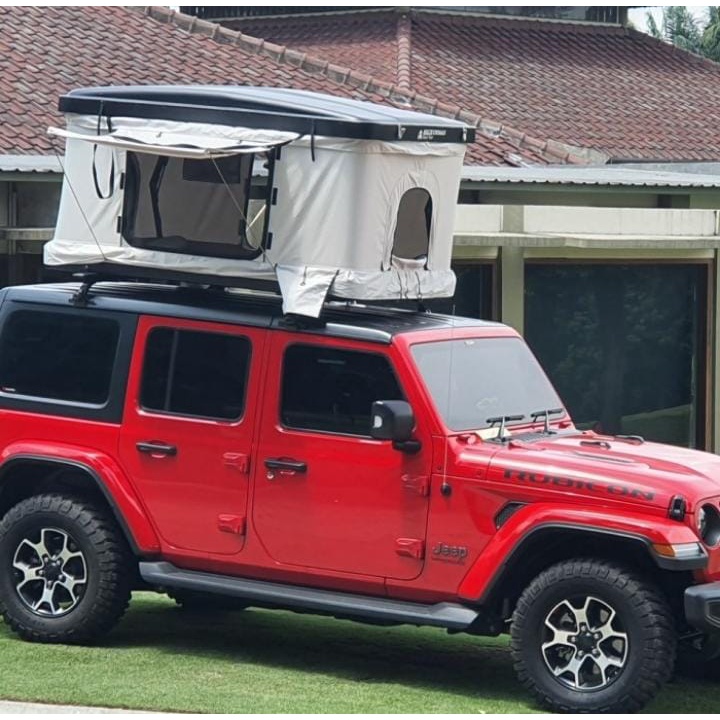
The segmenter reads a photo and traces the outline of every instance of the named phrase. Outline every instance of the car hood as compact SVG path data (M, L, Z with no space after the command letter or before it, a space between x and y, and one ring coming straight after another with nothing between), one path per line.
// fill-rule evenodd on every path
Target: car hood
M700 500L720 495L720 457L713 454L664 444L621 439L589 433L549 435L526 441L518 437L500 445L486 466L485 474L488 481L582 496L590 496L608 501L622 501L667 508L673 496L682 495L692 505ZM473 457L480 446L466 445L461 451L460 464L474 464L480 459ZM487 464L487 444L483 442L485 459Z

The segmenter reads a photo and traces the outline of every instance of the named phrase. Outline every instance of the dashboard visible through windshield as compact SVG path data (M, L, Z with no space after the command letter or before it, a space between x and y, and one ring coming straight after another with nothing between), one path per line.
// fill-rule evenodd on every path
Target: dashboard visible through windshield
M454 339L411 345L411 353L437 409L448 428L454 431L463 431L488 428L497 423L499 418L508 418L507 424L519 424L532 421L532 414L554 408L562 408L562 403L537 361L523 340L513 337Z

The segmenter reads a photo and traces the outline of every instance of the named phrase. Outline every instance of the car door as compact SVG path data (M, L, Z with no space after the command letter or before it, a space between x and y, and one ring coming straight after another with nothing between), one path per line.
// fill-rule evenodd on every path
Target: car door
M127 472L135 484L166 547L209 554L235 554L243 548L245 538L249 464L260 372L259 361L266 330L213 323L144 317L139 322L120 443L120 456Z
M431 443L426 443L418 453L410 454L394 449L391 442L374 440L369 436L371 404L376 401L405 398L386 346L366 347L363 343L275 332L271 340L265 399L254 479L253 521L255 530L266 551L277 563L373 576L412 579L423 570L424 544L427 522Z

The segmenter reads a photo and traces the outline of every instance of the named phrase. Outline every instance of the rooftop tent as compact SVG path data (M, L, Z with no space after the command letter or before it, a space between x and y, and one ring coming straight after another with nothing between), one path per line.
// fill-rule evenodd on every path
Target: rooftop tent
M239 286L254 280L278 280L286 312L317 316L327 295L356 300L385 300L452 296L456 282L450 266L454 213L465 147L475 132L461 123L384 106L289 89L218 86L159 87L140 86L80 89L60 98L60 110L66 114L67 128L49 130L66 140L63 189L55 237L45 246L45 263L82 269L91 266L100 271Z

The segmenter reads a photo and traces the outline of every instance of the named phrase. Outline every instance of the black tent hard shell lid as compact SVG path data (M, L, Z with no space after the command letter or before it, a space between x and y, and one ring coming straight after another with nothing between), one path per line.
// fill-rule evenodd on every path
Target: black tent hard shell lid
M296 132L301 134L367 140L469 143L475 140L475 129L457 121L382 105L294 89L241 86L113 86L76 89L59 99L59 110L66 113L105 116L116 116L242 126Z

